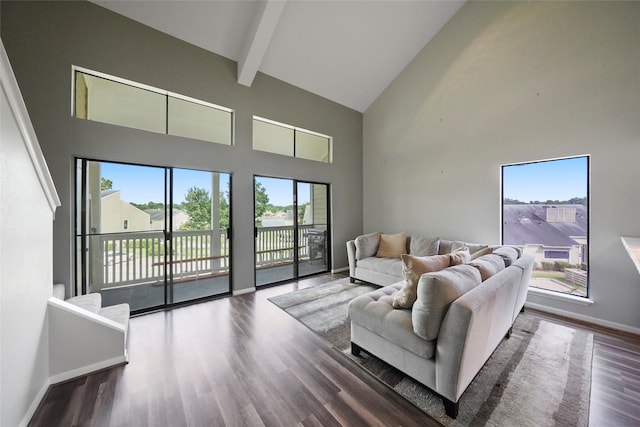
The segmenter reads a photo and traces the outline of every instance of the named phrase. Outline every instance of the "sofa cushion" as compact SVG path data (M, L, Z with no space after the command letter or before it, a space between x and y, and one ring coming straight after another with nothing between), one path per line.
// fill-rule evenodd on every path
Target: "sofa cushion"
M478 258L470 262L469 266L470 265L478 269L483 282L484 281L495 274L501 271L505 268L505 264L502 257L498 255L493 254L489 254Z
M402 287L402 282L397 283L375 290L355 298L348 305L348 315L351 321L382 337L390 342L403 348L425 359L431 359L435 353L435 341L426 341L413 333L411 310L396 309L392 308L392 296Z
M469 252L469 249L465 247L460 247L450 254L450 265L453 266L457 265L468 264L471 260L471 256Z
M469 249L470 254L473 254L478 251L488 247L488 245L484 244L472 243L460 241L441 241L440 245L442 246L440 253L451 253L461 248L465 248L465 247ZM447 250L447 252L442 252L442 250Z
M396 277L400 280L402 279L402 268L403 264L400 259L392 258L384 258L370 257L358 261L358 268L389 275Z
M493 253L494 248L490 247L486 247L484 248L479 250L470 255L470 257L471 261L482 256L487 255Z
M469 265L459 265L439 271L425 274L420 278L417 289L418 297L413 306L412 313L413 329L415 334L424 339L429 341L437 338L441 324L451 303L461 296L481 283L481 277L478 269Z
M504 262L507 267L514 263L519 257L519 253L515 248L506 246L501 246L493 250L493 254L499 255L503 258Z
M410 236L410 248L409 252L411 255L423 257L428 256L438 255L439 243L440 239L438 237L434 238L430 238L421 236Z
M411 308L416 300L417 285L421 275L430 272L439 271L445 268L449 267L450 259L450 255L439 255L419 257L408 254L403 254L402 257L403 266L402 273L405 280L404 284L398 292L394 295L392 304L394 308Z
M377 252L380 240L380 233L376 232L356 237L355 241L356 253L356 260L360 260L366 258L375 256L376 252Z
M401 255L406 253L407 241L407 237L405 233L399 233L395 234L380 234L380 243L375 257L392 258L400 258Z

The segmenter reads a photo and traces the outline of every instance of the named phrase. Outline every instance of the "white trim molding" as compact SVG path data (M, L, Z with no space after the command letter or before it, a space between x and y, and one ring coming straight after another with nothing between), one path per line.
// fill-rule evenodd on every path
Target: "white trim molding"
M584 306L592 305L594 302L593 300L583 297L552 291L547 290L543 289L530 287L528 291L528 295L534 295L540 297L561 301Z
M608 328L640 335L640 328L637 328L614 322L604 320L559 309L536 303L527 302L524 307L553 314L572 319L578 320Z
M46 380L43 384L41 388L35 396L31 404L25 413L21 421L20 422L19 427L27 427L43 399L51 384L50 380Z
M252 293L256 291L256 289L254 288L244 288L246 289L234 290L232 293L233 296L235 296Z
M12 113L15 119L41 186L53 214L54 214L57 207L61 205L54 183L42 152L34 129L26 107L4 46L0 39L0 78L2 89L5 93Z
M128 363L128 356L126 355L115 357L111 359L98 362L90 365L84 366L54 375L49 378L49 385L53 385L90 374L102 370L116 366L123 365Z

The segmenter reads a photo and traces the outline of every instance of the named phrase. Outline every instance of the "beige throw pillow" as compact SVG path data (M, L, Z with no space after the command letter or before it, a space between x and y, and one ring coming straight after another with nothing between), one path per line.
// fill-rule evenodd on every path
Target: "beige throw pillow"
M405 233L398 233L396 234L381 234L380 241L376 255L376 257L389 258L400 258L402 254L406 254L407 238Z
M461 247L450 254L450 265L453 266L467 264L471 261L471 256L467 247Z
M420 278L424 273L439 271L448 267L450 262L449 255L439 255L423 257L419 257L406 254L402 254L403 268L403 276L406 282L401 289L394 294L392 304L393 308L411 308L416 300L417 292L417 285Z

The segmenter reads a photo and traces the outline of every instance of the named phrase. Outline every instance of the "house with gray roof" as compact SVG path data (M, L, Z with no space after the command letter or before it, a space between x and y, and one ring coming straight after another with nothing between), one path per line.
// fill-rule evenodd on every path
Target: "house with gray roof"
M517 204L513 205L504 205L502 223L504 244L522 246L526 252L534 255L538 264L545 262L564 261L573 264L583 264L588 262L587 246L588 224L587 208L583 205L564 205Z

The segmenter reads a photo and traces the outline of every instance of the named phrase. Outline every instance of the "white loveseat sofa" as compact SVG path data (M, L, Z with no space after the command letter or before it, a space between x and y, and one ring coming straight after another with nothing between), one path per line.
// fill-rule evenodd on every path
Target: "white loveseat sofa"
M533 265L533 257L510 247L495 247L436 239L428 250L443 258L460 248L469 248L469 254L477 253L476 259L466 258L467 262L419 275L414 303L408 308L394 308L394 298L407 286L402 278L403 267L407 275L407 263L395 258L365 260L370 257L376 238L375 233L362 238L359 247L360 253L356 254L355 240L348 243L351 278L385 286L356 298L347 306L351 327L352 354L357 355L363 350L393 366L431 389L443 399L446 412L452 419L457 416L460 397L504 337L509 336L514 320L523 308ZM425 242L425 238L414 238L413 249L419 249L418 240ZM411 250L411 237L407 237L407 249Z

